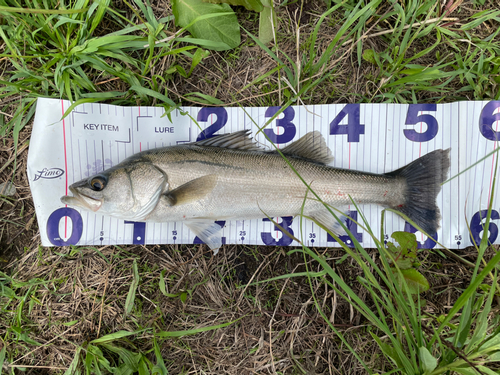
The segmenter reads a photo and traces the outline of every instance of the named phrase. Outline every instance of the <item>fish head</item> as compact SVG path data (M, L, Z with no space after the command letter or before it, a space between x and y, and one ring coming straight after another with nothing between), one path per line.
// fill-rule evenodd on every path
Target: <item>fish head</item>
M156 206L167 184L167 176L159 169L150 163L141 162L122 166L118 165L86 179L81 180L71 185L69 189L74 196L61 196L61 203L76 207L128 220L143 220Z

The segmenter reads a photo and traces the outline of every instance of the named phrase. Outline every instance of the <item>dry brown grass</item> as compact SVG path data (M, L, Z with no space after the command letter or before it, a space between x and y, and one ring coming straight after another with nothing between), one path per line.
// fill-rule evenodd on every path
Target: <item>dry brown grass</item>
M370 336L365 319L320 279L312 279L312 288L306 277L290 278L254 285L254 283L285 274L304 271L304 259L297 253L288 256L283 248L225 246L215 258L204 246L137 246L93 248L41 248L38 229L26 174L27 143L32 129L28 126L22 131L16 155L12 136L5 136L0 143L0 182L13 181L17 191L14 198L0 199L0 269L17 281L15 292L21 298L10 301L3 296L0 300L0 337L10 339L9 352L16 353L15 360L5 364L6 368L24 367L27 374L62 373L72 361L76 348L106 334L121 330L134 331L151 326L157 331L184 331L239 320L228 327L181 338L167 338L160 342L161 352L171 374L363 374L367 373L320 316L314 304L313 293L331 321L345 336L348 342L368 365L381 371L391 369ZM194 71L190 79L172 75L167 88L171 96L187 105L200 104L186 98L189 93L197 91L217 98L229 105L262 106L283 102L286 85L276 73L258 84L250 84L275 67L277 63L243 34L242 46L233 51L210 54ZM366 101L380 93L380 69L364 61L358 66L353 45L348 43L338 52L341 59L328 70L329 78L302 98L306 104ZM471 278L471 269L435 254L422 254L423 272L432 287L424 296L427 301L425 312L434 317L446 313ZM307 1L302 9L295 3L280 9L279 53L295 57L308 48L307 39L325 8L322 2ZM345 253L334 249L317 249L323 252L338 274L370 305L370 296L357 280L362 271L351 258L335 264ZM132 351L145 353L154 363L151 330L116 342ZM132 313L125 315L125 302L133 275L133 260L138 262L140 281ZM324 51L340 27L332 20L321 27L316 50ZM122 80L96 75L95 82L102 91L127 89ZM190 62L181 56L167 56L152 73L162 75L167 67L177 63L189 70ZM29 338L41 344L37 346L9 336L11 327L21 327ZM382 37L367 39L366 46L380 52L386 49L388 41ZM244 10L238 9L243 27L256 32L256 15L243 16ZM1 100L0 106L10 117L20 96ZM188 293L185 303L179 297L168 297L159 290L160 273L165 277L167 294ZM162 2L153 8L159 17L171 14L169 2ZM438 94L423 91L416 94L419 101L435 101ZM414 44L416 50L425 48L435 40L431 36ZM6 72L12 68L4 58L0 63L0 72ZM495 25L484 25L477 33L487 35ZM114 25L104 23L100 33L105 34L113 29ZM424 65L435 62L431 57L424 57L417 62ZM457 79L449 84L458 89L464 85ZM474 262L475 251L462 253ZM318 264L310 263L308 268L319 272ZM444 45L438 48L445 56L448 48ZM297 45L297 22L301 27ZM462 8L459 17L463 17L468 8ZM117 356L107 351L110 361ZM472 93L460 94L473 99ZM127 9L121 2L115 7Z

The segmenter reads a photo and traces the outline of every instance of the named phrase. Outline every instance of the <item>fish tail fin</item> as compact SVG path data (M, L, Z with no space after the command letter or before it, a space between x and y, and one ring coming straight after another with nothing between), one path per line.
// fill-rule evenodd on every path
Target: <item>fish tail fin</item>
M391 208L401 212L407 216L429 235L433 235L438 229L441 216L436 201L437 196L441 189L441 185L446 179L450 165L450 161L449 157L450 149L444 150L440 149L429 153L412 162L406 166L386 175L398 178L403 178L406 182L407 187L403 204Z

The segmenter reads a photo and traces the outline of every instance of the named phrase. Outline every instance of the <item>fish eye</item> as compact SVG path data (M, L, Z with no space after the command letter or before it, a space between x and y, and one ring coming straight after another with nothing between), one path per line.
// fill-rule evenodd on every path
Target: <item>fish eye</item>
M99 191L103 190L106 184L106 180L104 176L95 176L90 182L90 187L95 191Z

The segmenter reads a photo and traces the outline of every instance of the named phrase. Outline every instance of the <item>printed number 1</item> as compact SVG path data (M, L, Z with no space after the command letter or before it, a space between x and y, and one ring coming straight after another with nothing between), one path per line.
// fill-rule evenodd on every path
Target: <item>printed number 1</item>
M133 226L133 244L145 244L145 238L146 224L147 223L143 222L126 221L123 223L128 224L132 224Z

